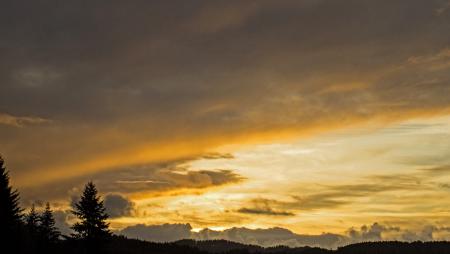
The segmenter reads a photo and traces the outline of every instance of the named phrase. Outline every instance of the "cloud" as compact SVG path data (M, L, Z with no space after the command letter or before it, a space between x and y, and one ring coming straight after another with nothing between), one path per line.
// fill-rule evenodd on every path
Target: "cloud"
M416 231L408 230L403 231L401 237L404 241L447 241L450 237L450 227L431 225L424 225L421 230Z
M22 201L30 203L36 200L58 200L61 202L68 198L76 198L80 193L85 183L93 179L98 189L102 193L106 193L105 200L105 204L111 205L111 216L119 216L122 213L130 214L118 206L122 206L123 209L128 209L131 201L124 197L131 194L138 194L159 195L171 192L174 196L178 190L180 195L190 190L201 191L206 191L210 188L218 187L230 184L238 184L246 179L234 171L227 169L205 170L197 170L184 166L187 160L181 160L168 163L156 164L150 164L90 174L81 177L77 177L47 185L45 189L34 187L22 188L21 193Z
M270 208L262 208L264 209L256 208L245 208L245 207L237 210L237 212L242 213L250 214L263 215L283 216L294 216L295 214L291 212L283 211L277 211L273 210Z
M114 218L133 215L132 214L134 208L134 204L132 201L125 197L121 195L117 194L109 194L104 197L104 204L106 209L106 213L108 214L110 218Z
M128 237L141 239L150 241L163 242L177 241L183 239L208 240L213 240L222 239L247 244L252 244L266 247L283 245L292 247L311 246L333 249L345 245L353 243L372 241L377 241L398 240L411 242L420 240L425 241L441 240L444 234L447 238L450 234L449 227L439 227L431 225L425 225L417 231L412 231L409 229L403 229L397 226L388 226L376 222L370 225L363 225L359 229L351 228L344 234L323 233L318 235L309 235L297 234L287 229L277 227L273 228L261 229L238 228L236 227L219 231L206 228L197 232L192 231L192 227L188 224L178 224L146 225L140 224L128 227L117 232Z
M236 212L245 214L256 215L260 215L281 216L292 216L296 215L292 212L283 210L276 210L271 206L279 206L281 202L277 202L274 200L263 199L259 198L261 199L255 199L250 202L251 203L251 207L245 207L239 208Z
M436 9L436 15L440 16L441 15L442 15L450 9L450 1L446 3L445 3L440 7Z
M154 225L150 225L138 224L136 225L127 227L117 232L117 234L126 236L130 238L134 238L156 242L169 242L184 239L191 238L191 231L192 227L188 224L172 224Z
M0 108L12 116L44 116L55 121L52 126L40 125L38 129L0 131L3 153L14 167L20 168L15 180L22 186L45 184L67 178L142 164L174 160L204 154L222 145L259 141L279 137L280 133L295 135L311 135L369 120L392 121L449 111L447 50L449 25L447 11L438 16L434 13L445 6L438 0L423 1L413 0L406 5L401 1L346 1L338 4L333 1L261 1L257 4L237 1L223 3L201 2L187 6L181 1L168 2L113 3L105 7L95 1L89 7L76 3L50 4L46 1L26 4L15 2L0 10L0 16L12 22L1 22L3 36L0 81ZM19 125L20 121L3 117L9 125Z
M110 178L107 184L105 181L107 179L102 180L99 184L105 191L120 191L125 193L142 192L153 192L169 191L179 189L202 189L241 182L244 178L230 170L221 169L215 170L193 170L182 168L174 168L151 170L145 170L145 167L139 169L123 171L122 174L108 175L104 176Z
M420 169L425 175L426 176L431 177L447 175L450 173L450 165L442 165L440 166L424 168Z
M379 223L375 223L369 226L365 225L361 227L359 231L352 228L348 232L349 237L351 242L358 242L375 241L379 241L384 240L383 234L392 231L398 232L401 230L397 227L389 227L381 225Z
M203 33L216 33L222 30L240 26L244 24L250 18L257 13L261 5L253 2L243 3L239 3L239 8L236 8L236 2L219 2L209 5L202 7L192 20L187 24L187 28L188 28L194 32Z
M217 231L209 229L205 229L198 232L193 237L198 240L204 240L223 239L248 244L253 244L266 247L283 245L292 247L311 246L333 249L346 244L353 242L349 237L350 236L330 233L324 233L316 235L311 235L297 234L287 229L278 227L274 228L260 229L236 228L232 228L221 231Z
M208 153L204 155L200 158L207 159L234 159L235 157L230 153Z
M349 242L351 243L369 241L394 240L411 242L416 241L438 241L447 240L450 235L450 231L448 227L429 224L425 224L415 230L406 228L404 229L398 226L389 226L383 225L379 223L374 223L370 226L362 225L358 231L352 228L348 230Z
M61 233L62 235L66 235L68 236L72 234L73 232L71 228L71 220L73 220L73 216L70 211L62 210L56 210L53 212L55 220L55 225Z
M292 215L298 215L297 219L300 220L302 216L307 216L316 212L323 213L340 213L346 214L350 217L363 215L369 217L378 216L383 217L390 213L397 214L401 218L404 213L431 213L446 212L442 203L429 202L429 200L439 200L446 195L446 189L445 178L435 178L435 176L447 176L446 172L439 168L435 172L420 168L406 173L369 175L351 180L355 183L344 184L339 182L321 183L305 183L293 185L283 193L275 192L264 192L264 194L252 195L240 200L240 205L234 212L245 214L253 220L258 220L258 215ZM420 220L424 218L416 214L414 220Z
M267 214L280 212L280 214L290 215L299 212L322 210L331 210L340 207L357 203L360 199L371 198L377 195L385 193L408 190L415 190L421 183L414 177L408 178L390 175L388 176L371 176L366 179L361 180L359 184L344 184L324 185L312 186L294 190L294 192L308 192L307 194L301 195L287 195L281 199L277 200L263 197L251 199L245 202L255 208L244 208L238 212Z
M0 124L9 125L9 126L18 127L24 127L24 126L40 124L52 122L50 120L38 117L20 116L15 116L3 113L0 112Z
M428 65L428 69L429 67L436 68L446 68L450 63L450 48L445 48L443 49L442 49L438 52L434 54L429 55L415 56L411 57L408 59L408 63L414 65Z
M138 225L126 227L116 233L132 238L136 238L150 241L161 242L166 242L175 241L183 239L210 240L222 239L232 241L248 244L253 244L267 247L279 245L298 246L308 245L329 248L337 247L345 237L334 234L308 235L298 235L286 229L280 228L259 229L237 228L231 228L223 231L219 231L208 229L204 229L198 232L194 232L189 224L176 224L148 225L138 224Z

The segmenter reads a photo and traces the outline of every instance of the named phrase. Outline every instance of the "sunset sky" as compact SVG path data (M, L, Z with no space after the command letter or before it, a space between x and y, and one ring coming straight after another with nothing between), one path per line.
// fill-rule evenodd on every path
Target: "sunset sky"
M164 235L201 239L222 238L235 240L231 235L236 231L244 235L237 240L248 243L300 245L307 235L316 235L318 245L332 247L345 241L392 239L407 240L450 240L450 0L408 0L184 1L7 1L0 3L0 153L4 158L14 186L19 189L24 207L49 201L56 212L59 225L66 234L73 218L68 211L86 182L92 180L104 198L113 231L148 240L171 240ZM273 242L258 242L269 234ZM333 236L336 242L326 242Z

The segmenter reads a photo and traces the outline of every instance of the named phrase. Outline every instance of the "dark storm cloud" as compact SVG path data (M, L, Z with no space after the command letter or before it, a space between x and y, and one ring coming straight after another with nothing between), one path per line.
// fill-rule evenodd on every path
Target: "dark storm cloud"
M127 166L143 160L135 150L152 147L158 152L163 141L172 144L199 142L205 147L191 153L202 154L209 148L231 142L235 136L247 138L249 134L286 128L305 129L336 124L350 124L354 121L378 116L395 118L444 110L449 108L450 17L447 0L322 1L194 1L136 1L132 2L114 1L65 2L47 1L4 1L0 10L0 115L1 151L15 169L12 173L20 184L35 184L54 181L70 174L86 175L94 171ZM171 159L177 159L187 154L178 155L179 150L173 148ZM38 171L40 178L31 183L27 180ZM25 123L36 123L49 118L51 123L28 125ZM122 160L115 159L124 153L128 152ZM23 123L25 128L12 128Z
M106 213L108 214L110 218L114 218L128 216L132 215L133 210L134 208L134 204L132 201L125 197L121 195L117 194L109 194L104 197L104 205L106 209Z

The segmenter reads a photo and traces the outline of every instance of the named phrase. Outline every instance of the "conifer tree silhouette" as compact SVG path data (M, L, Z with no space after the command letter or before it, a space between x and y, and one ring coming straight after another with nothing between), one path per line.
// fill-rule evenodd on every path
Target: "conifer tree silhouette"
M35 205L33 203L32 206L28 214L26 214L25 220L26 226L30 233L32 234L36 234L38 230L39 224L38 226L39 220L39 216L35 209Z
M5 167L3 158L0 155L0 236L4 238L6 242L7 240L16 237L22 224L22 210L19 206L19 194L17 190L13 190L10 185L8 172Z
M53 243L57 241L60 235L60 233L56 227L55 226L55 220L49 203L47 201L46 206L44 212L40 215L39 222L40 220L39 231L40 235L46 242Z
M97 190L95 186L92 182L88 182L86 185L79 202L75 204L75 209L71 212L80 219L80 222L75 223L71 228L77 233L72 235L75 236L73 237L88 240L99 240L108 238L111 234L108 228L109 224L105 221L108 217L105 211L105 208L103 202L98 194Z

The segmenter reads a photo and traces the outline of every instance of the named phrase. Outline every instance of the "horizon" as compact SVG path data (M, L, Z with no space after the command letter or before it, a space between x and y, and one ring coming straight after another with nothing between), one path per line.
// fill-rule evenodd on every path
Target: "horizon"
M52 203L58 228L67 235L76 219L70 212L86 182L94 181L104 201L112 231L151 241L177 240L187 236L193 239L226 239L249 244L301 246L306 241L328 248L355 242L391 240L412 241L450 241L450 72L450 0L333 1L319 0L281 1L159 1L113 2L91 1L87 3L46 1L37 2L5 1L0 9L0 53L0 155L4 158L13 186L20 191L21 205L28 211L33 203L41 210L46 202Z

